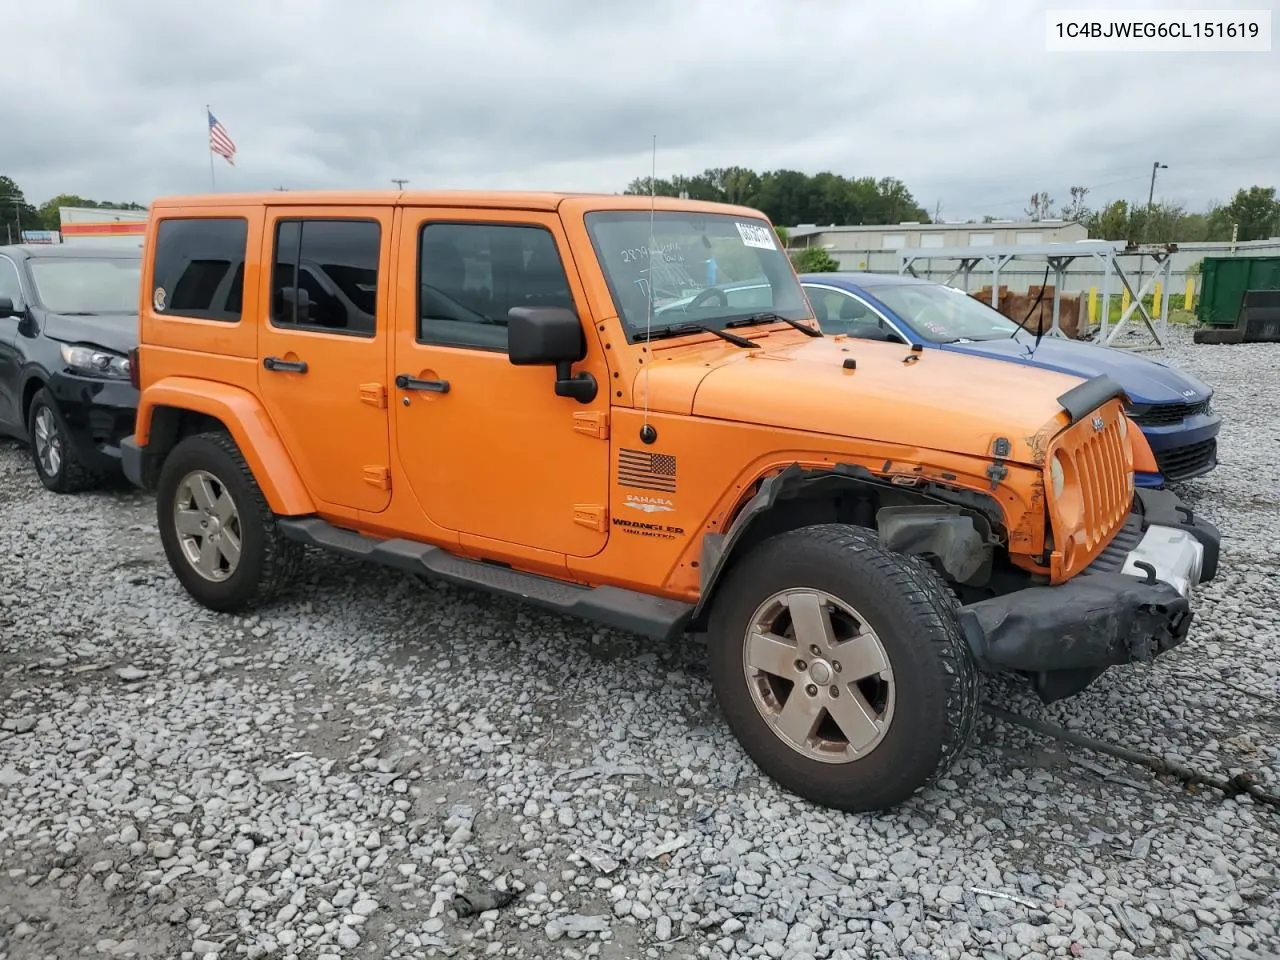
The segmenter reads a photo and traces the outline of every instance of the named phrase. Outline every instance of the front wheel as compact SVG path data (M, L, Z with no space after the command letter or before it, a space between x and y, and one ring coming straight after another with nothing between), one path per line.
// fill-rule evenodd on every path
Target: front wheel
M178 443L165 459L156 491L157 517L163 547L173 571L188 593L202 605L223 612L241 611L271 599L282 591L300 564L303 547L280 534L273 513L234 440L224 431L189 436Z
M939 577L924 562L883 549L872 530L833 524L802 528L763 540L732 568L713 602L709 627L709 670L715 693L732 731L758 766L784 788L824 806L854 812L892 808L944 773L973 738L980 702L980 679L954 615L955 600Z
M41 483L50 491L63 494L77 493L93 489L102 480L98 473L84 464L80 457L66 420L49 391L42 388L36 392L28 412L28 433L34 466Z

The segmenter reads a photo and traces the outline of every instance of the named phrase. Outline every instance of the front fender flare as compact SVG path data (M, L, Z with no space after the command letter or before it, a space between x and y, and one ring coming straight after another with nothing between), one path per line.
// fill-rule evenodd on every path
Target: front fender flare
M753 496L745 502L723 534L707 534L703 536L699 568L701 574L699 596L690 617L690 623L699 624L703 621L718 582L724 574L742 539L752 526L799 486L812 481L848 482L893 490L892 482L856 465L837 464L828 471L815 471L793 463L777 473L764 478ZM980 550L972 543L967 544L969 555L958 566L961 575L982 580L989 565L991 548L999 539L992 537L992 530L1003 523L1004 517L997 502L987 494L970 491L944 491L930 484L911 489L922 505L930 504L956 512L973 531L973 539L979 540Z
M140 397L135 429L135 442L144 449L150 437L155 409L167 407L206 415L215 418L224 424L237 444L273 512L279 515L307 515L315 512L315 506L266 410L252 394L239 387L188 377L169 377L148 386Z
M1160 471L1152 449L1145 435L1135 422L1130 419L1126 433L1133 459L1133 468L1136 473L1159 473Z

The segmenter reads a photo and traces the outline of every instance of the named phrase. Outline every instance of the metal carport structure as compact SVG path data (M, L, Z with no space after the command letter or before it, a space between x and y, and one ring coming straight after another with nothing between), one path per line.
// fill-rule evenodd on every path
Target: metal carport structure
M1127 244L1102 240L1085 240L1076 242L1032 245L943 247L899 250L899 273L917 276L914 267L917 261L951 260L959 263L943 283L951 284L958 275L963 275L964 290L969 293L969 280L974 270L983 265L991 271L992 307L999 307L999 272L1014 260L1039 260L1047 263L1055 276L1052 306L1052 325L1045 335L1065 337L1060 325L1061 292L1067 269L1074 260L1086 257L1096 259L1103 273L1097 341L1103 345L1138 350L1163 349L1167 332L1169 291L1172 262L1170 257L1177 249L1175 244ZM1121 263L1121 258L1151 257L1156 267L1136 292ZM1122 344L1114 342L1136 312L1155 342ZM1110 305L1113 289L1117 295L1122 287L1130 293L1131 302L1114 325L1110 324ZM1155 318L1146 308L1142 298L1153 291L1156 282L1161 282L1162 293Z

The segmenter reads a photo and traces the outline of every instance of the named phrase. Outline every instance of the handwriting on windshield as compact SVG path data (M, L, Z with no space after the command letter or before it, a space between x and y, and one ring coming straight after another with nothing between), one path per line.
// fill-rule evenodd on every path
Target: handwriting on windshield
M620 252L623 264L650 260L651 253L648 247L623 248ZM678 243L671 242L662 246L659 252L662 261L670 263L675 262L685 262L685 257Z

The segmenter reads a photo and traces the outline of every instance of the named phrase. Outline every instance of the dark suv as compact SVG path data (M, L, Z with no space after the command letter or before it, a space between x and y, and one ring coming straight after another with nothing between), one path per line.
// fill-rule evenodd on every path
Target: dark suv
M133 431L138 393L131 380L129 353L137 344L141 249L60 245L0 245L0 432L29 442L36 471L45 487L60 494L86 490L120 469L120 440Z

